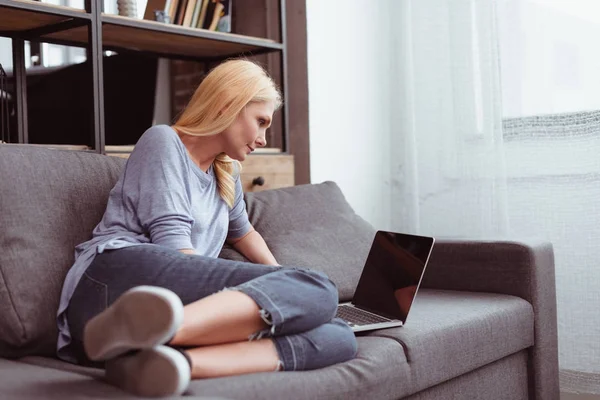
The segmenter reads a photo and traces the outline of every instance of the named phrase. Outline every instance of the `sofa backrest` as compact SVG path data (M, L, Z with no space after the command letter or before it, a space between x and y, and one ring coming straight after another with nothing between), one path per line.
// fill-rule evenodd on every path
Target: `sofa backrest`
M345 198L337 184L331 181L321 183L296 186L253 193L246 193L245 198L250 221L258 232L262 235L276 259L281 265L314 269L326 273L337 286L341 302L350 300L354 293L375 234L375 229L355 212ZM239 260L246 260L243 256L227 245L221 253L220 257Z
M116 182L125 163L124 159L91 153L54 150L41 147L0 144L0 357L16 357L30 354L53 355L56 347L57 328L55 319L64 278L74 259L74 246L90 238L94 228L101 219L105 209L109 193Z

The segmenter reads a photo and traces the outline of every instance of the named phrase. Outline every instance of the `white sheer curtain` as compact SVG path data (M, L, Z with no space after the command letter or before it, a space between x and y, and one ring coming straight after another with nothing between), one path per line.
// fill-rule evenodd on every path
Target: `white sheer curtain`
M496 236L506 234L508 229L505 169L502 130L502 114L497 42L492 1L484 0L403 0L393 2L393 14L401 17L395 25L398 51L393 62L393 69L398 72L392 104L393 115L392 130L392 214L393 226L399 229L430 233L440 236Z
M600 112L600 53L597 46L600 33L600 2L587 0L498 0L498 13L502 77L505 150L507 166L509 209L511 233L520 236L542 234L555 245L560 375L561 389L566 392L600 393L600 257Z
M396 77L391 102L392 116L392 227L396 229L439 236L498 237L542 237L552 242L555 247L561 380L561 390L569 392L600 393L600 253L600 91L600 53L596 44L600 34L600 2L580 0L402 0L391 1L396 52L392 67Z

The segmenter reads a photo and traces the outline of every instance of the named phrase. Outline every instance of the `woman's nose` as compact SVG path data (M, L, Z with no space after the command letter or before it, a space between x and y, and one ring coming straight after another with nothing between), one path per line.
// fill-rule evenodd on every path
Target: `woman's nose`
M256 142L256 145L260 147L265 147L267 143L266 139L262 137L258 137L255 142Z

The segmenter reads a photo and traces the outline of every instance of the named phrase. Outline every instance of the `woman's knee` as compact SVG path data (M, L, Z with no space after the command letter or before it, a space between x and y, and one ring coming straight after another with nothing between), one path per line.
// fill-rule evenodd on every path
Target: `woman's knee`
M317 271L305 269L293 269L295 278L299 281L308 285L306 290L308 291L306 299L312 304L319 308L315 310L311 310L311 315L316 317L318 315L323 319L322 323L330 321L336 314L339 298L338 290L334 283L330 280L326 274Z
M321 368L351 360L356 356L358 349L356 338L353 332L346 323L339 319L334 319L331 322L324 324L314 330L298 335L305 340L299 342L303 344L304 350L296 352L304 354L305 360L302 366L302 370L311 370Z
M338 318L334 318L331 323L332 327L336 330L336 335L339 339L339 346L337 350L340 360L337 362L343 362L348 361L356 357L358 350L358 346L357 342L356 337L352 329L342 320Z

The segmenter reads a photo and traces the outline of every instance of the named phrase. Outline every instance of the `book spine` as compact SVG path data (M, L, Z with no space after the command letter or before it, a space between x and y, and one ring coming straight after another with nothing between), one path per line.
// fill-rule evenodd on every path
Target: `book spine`
M223 3L219 2L215 4L214 11L212 15L212 20L208 28L208 29L212 31L216 31L217 26L220 19L222 15L224 8Z
M196 27L202 29L204 26L205 21L208 7L208 2L209 4L210 0L202 0L202 6Z
M220 32L224 32L229 33L232 31L232 0L223 0L224 9L221 14L222 14L219 20L216 30Z

